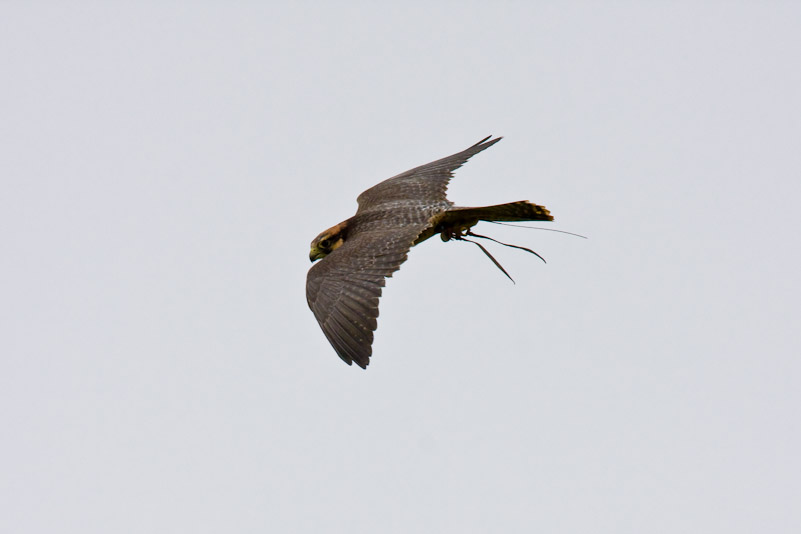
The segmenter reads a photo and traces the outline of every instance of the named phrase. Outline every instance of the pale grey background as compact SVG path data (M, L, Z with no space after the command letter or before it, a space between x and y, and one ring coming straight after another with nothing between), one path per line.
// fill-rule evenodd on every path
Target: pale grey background
M377 6L366 3L198 3L4 2L0 8L1 336L0 532L32 532L532 532L681 533L801 531L801 377L800 349L801 5L795 2L436 3ZM539 251L549 264L516 250L491 247L518 282L510 284L474 246L432 240L417 248L384 292L372 366L366 372L343 364L326 342L304 301L308 243L320 231L352 215L357 193L393 174L463 149L491 133L506 138L457 172L449 197L464 205L529 199L547 205L558 219L553 227L587 234L588 241L554 233L491 226L478 229Z

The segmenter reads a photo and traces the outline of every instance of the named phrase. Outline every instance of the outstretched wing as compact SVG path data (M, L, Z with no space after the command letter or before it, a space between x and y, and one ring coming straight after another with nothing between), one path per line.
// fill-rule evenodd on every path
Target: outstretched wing
M502 137L490 140L491 135L476 144L458 153L415 168L388 179L366 190L357 197L359 208L356 214L383 208L385 204L398 204L404 201L447 203L446 194L448 183L452 176L453 171L459 168L471 157L500 141Z
M407 258L408 251L417 236L426 225L410 224L380 231L362 232L349 237L344 244L315 265L308 271L306 287L307 301L325 335L340 357L349 365L355 361L362 369L367 367L372 351L373 333L377 327L378 304L385 278L390 277Z

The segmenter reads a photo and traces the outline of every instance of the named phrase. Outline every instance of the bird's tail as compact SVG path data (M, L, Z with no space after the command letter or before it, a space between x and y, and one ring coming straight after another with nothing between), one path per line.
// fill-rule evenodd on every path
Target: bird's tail
M553 219L548 209L543 206L534 204L527 201L520 201L504 204L482 207L450 208L448 215L460 219L467 220L521 222L522 221L552 221Z

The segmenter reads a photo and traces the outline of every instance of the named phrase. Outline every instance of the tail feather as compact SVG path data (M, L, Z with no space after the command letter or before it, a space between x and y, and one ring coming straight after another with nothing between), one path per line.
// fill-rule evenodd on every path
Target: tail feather
M456 219L486 221L507 221L511 222L532 221L552 221L553 219L548 209L543 206L537 205L527 201L519 201L504 204L482 207L452 208L448 211L449 218L453 217Z
M520 201L504 204L481 207L453 207L442 214L425 230L418 236L413 245L418 244L437 234L442 234L444 239L449 235L454 235L475 225L480 221L499 222L552 221L553 218L545 207L525 201Z

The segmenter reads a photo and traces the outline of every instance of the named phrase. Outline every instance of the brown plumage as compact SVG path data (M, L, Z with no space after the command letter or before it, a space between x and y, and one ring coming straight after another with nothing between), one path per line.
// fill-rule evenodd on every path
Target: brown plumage
M363 369L369 364L373 334L377 326L378 302L386 278L391 276L406 259L409 248L437 234L441 234L443 240L462 239L478 221L553 221L547 208L524 201L485 207L455 207L446 197L446 190L453 171L460 167L471 157L501 140L488 137L464 151L410 170L375 185L357 196L358 209L355 215L318 235L311 243L310 261L323 259L308 271L306 289L307 301L325 335L339 356L349 365L354 361Z

